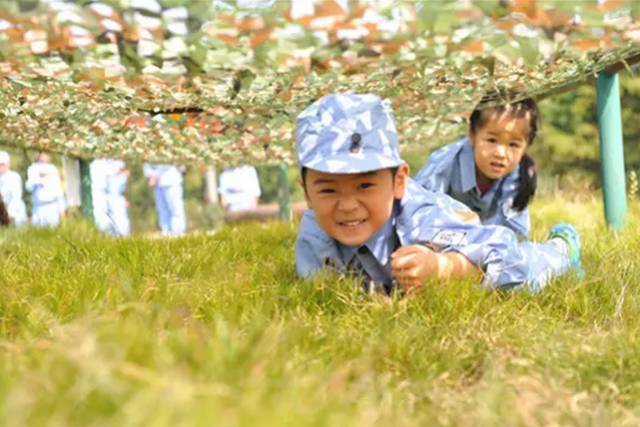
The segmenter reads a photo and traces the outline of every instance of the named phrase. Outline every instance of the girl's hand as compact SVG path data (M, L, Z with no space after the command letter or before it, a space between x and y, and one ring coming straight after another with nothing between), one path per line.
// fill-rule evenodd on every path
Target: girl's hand
M421 245L409 245L407 246L402 246L391 255L391 259L392 275L405 291L410 291L419 289L428 278L435 278L439 277L441 268L440 263L442 262L437 253L425 246Z

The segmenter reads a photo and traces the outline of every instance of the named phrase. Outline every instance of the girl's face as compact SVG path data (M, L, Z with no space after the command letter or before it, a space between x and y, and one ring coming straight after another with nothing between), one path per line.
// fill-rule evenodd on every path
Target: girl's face
M528 146L528 141L530 117L528 112L522 117L513 117L508 111L500 113L490 111L484 119L483 123L475 132L469 134L469 140L474 149L474 155L476 167L476 180L479 185L485 185L502 178L514 171L519 164Z

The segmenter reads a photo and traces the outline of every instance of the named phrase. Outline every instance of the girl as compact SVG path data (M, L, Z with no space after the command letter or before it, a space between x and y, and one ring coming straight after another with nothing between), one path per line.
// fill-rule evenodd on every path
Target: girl
M537 177L534 161L526 154L527 148L534 142L539 126L539 111L534 100L529 98L504 105L489 107L485 106L499 95L494 93L483 98L471 114L469 121L468 136L457 142L446 146L432 153L424 167L420 170L415 179L428 190L445 193L465 204L478 214L483 224L503 225L513 230L522 238L528 238L530 227L530 220L527 206L535 193Z

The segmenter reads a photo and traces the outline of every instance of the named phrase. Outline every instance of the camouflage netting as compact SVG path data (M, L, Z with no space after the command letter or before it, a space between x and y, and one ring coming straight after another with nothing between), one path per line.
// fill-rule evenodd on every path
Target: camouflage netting
M468 111L490 88L510 88L525 96L544 97L589 80L607 67L632 64L640 58L640 2L607 1L599 3L521 0L509 2L398 2L330 0L320 1L239 1L231 5L223 1L144 0L85 2L23 0L0 5L0 144L39 149L86 158L105 156L181 163L292 162L292 132L296 114L319 96L335 91L371 92L392 99L403 145L430 144L461 130Z

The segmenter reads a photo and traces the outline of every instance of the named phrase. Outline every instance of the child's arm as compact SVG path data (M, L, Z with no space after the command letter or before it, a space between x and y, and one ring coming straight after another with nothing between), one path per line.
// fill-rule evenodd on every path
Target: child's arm
M300 225L300 229L295 244L296 270L298 276L304 278L309 277L321 271L325 266L325 259L334 257L335 245L330 237L325 234L318 224L311 210L307 210L303 216Z
M463 255L456 252L438 253L423 245L409 245L401 247L392 254L392 275L401 286L405 289L413 288L422 286L427 279L432 278L442 279L446 280L454 278L471 277L480 277L481 271Z
M528 207L521 211L516 211L510 206L500 206L497 214L500 218L499 222L495 222L495 224L504 225L512 230L521 238L525 240L529 238L530 228L530 217Z
M295 249L296 265L296 272L299 278L307 278L321 271L322 267L322 263L315 253L314 249L310 243L310 242L304 239L298 238L296 241Z

